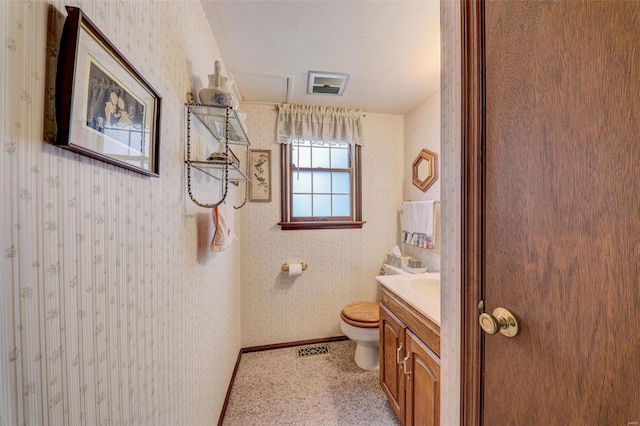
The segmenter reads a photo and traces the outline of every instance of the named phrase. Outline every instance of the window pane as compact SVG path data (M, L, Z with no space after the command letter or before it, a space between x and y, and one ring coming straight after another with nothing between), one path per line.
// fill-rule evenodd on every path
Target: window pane
M331 149L331 168L350 168L349 148L337 148L335 147Z
M310 217L312 212L311 205L311 195L293 195L292 206L292 217Z
M331 172L322 172L314 171L313 174L313 193L331 193Z
M319 147L315 146L311 149L313 150L312 155L312 167L315 168L321 167L322 168L329 168L330 166L329 158L330 150L328 146L323 146Z
M313 195L313 216L331 216L331 195Z
M282 164L288 190L287 196L292 203L284 203L283 217L289 218L282 225L282 229L309 229L307 222L317 223L318 228L341 228L345 222L359 221L361 216L361 205L354 182L358 177L358 170L354 168L360 157L360 148L349 144L333 144L317 145L307 141L297 141L286 147L289 161Z
M350 216L350 199L349 195L333 195L333 207L332 212L333 216Z
M311 148L307 146L300 146L296 144L291 144L291 161L292 167L311 167Z
M350 174L342 172L333 172L332 175L333 181L332 192L342 194L350 194Z
M311 172L305 171L300 171L293 169L291 180L293 193L311 193Z

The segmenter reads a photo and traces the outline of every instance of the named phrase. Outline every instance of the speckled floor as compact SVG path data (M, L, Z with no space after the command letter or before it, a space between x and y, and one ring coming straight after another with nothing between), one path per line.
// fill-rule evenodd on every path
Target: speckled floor
M378 370L366 371L359 369L353 361L355 344L349 340L328 343L331 354L298 358L295 347L243 354L240 362L224 420L222 425L250 425L263 426L295 425L348 426L399 425L379 385Z

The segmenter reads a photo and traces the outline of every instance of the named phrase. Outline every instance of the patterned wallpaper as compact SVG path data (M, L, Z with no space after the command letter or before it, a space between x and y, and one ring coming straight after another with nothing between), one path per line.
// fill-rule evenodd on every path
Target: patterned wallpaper
M338 314L346 302L377 299L376 275L388 249L398 240L398 219L407 160L402 135L416 114L432 114L434 101L442 104L442 271L443 275L442 362L442 424L459 424L460 206L460 76L459 3L442 1L443 88L441 101L430 99L406 117L367 113L365 126L363 211L367 223L362 230L279 231L279 176L274 162L274 202L246 204L236 218L240 240L227 252L207 254L200 243L207 211L194 206L185 194L183 101L187 91L197 92L220 55L197 1L130 2L104 0L0 1L0 103L0 172L4 203L0 211L0 387L0 424L211 424L217 420L239 347L340 335ZM53 94L46 86L48 65L55 64L56 44L47 44L47 24L60 31L65 4L79 5L163 96L160 178L152 179L44 144L45 101ZM275 144L275 110L264 105L245 105L253 149L272 149L272 160L277 162L279 146ZM282 262L308 261L309 269L298 278L289 278L279 270ZM50 3L58 18L49 17Z
M363 120L364 144L362 151L363 177L363 219L367 222L362 229L340 230L282 231L277 223L280 219L280 207L279 146L276 142L275 129L277 114L273 106L247 104L242 106L248 112L248 125L253 149L271 149L273 165L273 201L269 203L248 203L242 234L248 236L244 251L245 267L243 291L243 347L341 335L339 313L345 305L355 301L376 300L378 296L378 285L375 279L386 256L398 238L397 213L402 200L402 184L404 173L403 116L367 113ZM306 261L310 267L300 277L292 278L281 272L282 262L295 263Z
M184 148L184 93L198 89L220 55L198 1L149 2L96 0L46 2L27 0L0 2L0 53L3 70L0 76L0 185L3 193L0 220L0 424L156 424L212 424L217 420L241 343L241 243L220 254L203 254L199 246L197 223L207 211L194 206L185 195ZM64 18L64 4L78 5L163 96L161 132L160 178L151 178L59 149L44 142L45 101L51 101L53 93L47 86L47 66L56 65L57 43L47 43L47 38L59 34Z
M461 20L460 2L441 1L442 79L442 108L442 186L442 232L443 246L442 250L441 337L441 425L460 425L460 395L461 283L461 247L462 229L461 225L462 179L461 173L462 145L461 132L462 126L461 95Z
M404 118L404 143L405 147L404 164L404 183L403 188L404 200L441 200L442 165L441 146L441 95L439 90L431 95L422 103L407 113ZM423 148L427 149L438 154L438 180L424 193L412 183L412 166L413 162ZM409 245L402 245L403 254L421 259L428 270L436 272L441 270L442 233L441 224L441 205L436 204L436 224L435 249L430 250L413 247Z
M419 200L440 199L441 188L441 95L439 90L432 94L422 103L407 113L405 117L404 137L405 141L405 154L404 183L403 187L405 200ZM423 148L425 148L438 154L438 167L439 175L438 180L424 193L412 183L412 163Z

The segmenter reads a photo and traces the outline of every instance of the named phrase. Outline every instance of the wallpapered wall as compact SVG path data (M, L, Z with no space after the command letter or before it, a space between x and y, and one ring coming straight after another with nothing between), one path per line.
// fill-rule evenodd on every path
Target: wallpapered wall
M426 100L407 113L404 118L405 122L404 131L405 145L404 166L404 183L403 187L405 200L428 200L432 199L439 200L441 195L441 133L441 93L439 89L430 95ZM424 193L412 183L412 163L424 147L438 155L438 165L439 179Z
M341 334L337 315L345 302L377 298L375 276L388 249L398 240L397 220L406 165L402 117L368 113L365 119L364 178L364 229L343 231L279 231L278 179L274 165L274 202L250 203L237 214L239 240L229 251L201 256L196 223L206 211L191 204L184 188L183 104L186 91L196 91L220 55L197 1L158 2L54 1L50 3L61 14L65 4L79 5L163 96L160 179L149 178L43 144L44 100L52 94L44 88L46 62L55 61L56 48L46 44L49 3L29 0L0 3L0 60L4 69L0 78L0 172L4 206L0 210L0 402L0 424L142 424L210 424L218 417L239 347ZM459 374L460 298L459 253L460 181L459 4L442 1L443 64L442 123L443 299L442 424L459 423ZM253 148L272 149L272 161L277 161L279 148L274 142L275 112L268 106L246 105ZM280 273L281 262L307 261L310 269L294 281ZM424 108L431 111L430 100L405 118Z
M461 224L462 200L462 143L461 52L461 2L441 1L442 72L441 76L442 144L442 205L442 257L441 272L442 280L441 303L441 425L460 425L460 384L461 298L461 248L462 228Z
M75 154L43 142L44 101L52 99L53 92L44 89L46 63L56 61L57 45L46 45L49 3L31 0L0 2L0 57L3 68L0 79L0 183L3 193L0 226L0 424L213 424L217 419L241 343L241 241L223 254L198 256L196 218L206 210L197 208L185 197L184 146L184 96L213 70L213 60L221 58L198 1L54 1L51 5L62 18L52 21L61 30L65 4L78 5L163 96L161 132L160 178L151 178Z
M441 98L440 89L429 96L426 100L406 114L404 118L404 143L405 147L404 162L404 183L403 188L404 200L441 200L442 163L441 148ZM412 163L424 147L437 154L438 180L424 193L412 183ZM433 250L422 249L406 245L402 245L403 254L421 259L424 266L428 267L429 271L441 271L442 234L441 221L441 205L436 203L436 225L435 246Z
M375 279L388 252L397 242L397 213L402 200L402 182L404 174L403 116L367 113L363 120L364 144L362 151L363 199L363 219L367 222L362 229L342 230L310 230L282 231L277 224L280 219L280 207L279 146L276 142L275 131L277 112L273 106L247 104L242 107L248 112L248 125L253 149L271 149L273 169L273 201L269 203L248 203L242 234L248 236L244 248L245 270L243 290L243 347L341 335L339 315L343 306L354 301L377 300L378 285ZM306 261L310 267L300 277L291 278L281 272L281 263Z

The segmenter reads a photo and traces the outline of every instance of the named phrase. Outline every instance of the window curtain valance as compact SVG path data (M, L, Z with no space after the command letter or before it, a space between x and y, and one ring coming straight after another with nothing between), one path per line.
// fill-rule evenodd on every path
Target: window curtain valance
M354 143L362 146L362 132L361 119L363 115L361 109L352 109L332 107L287 104L283 104L278 107L277 135L279 144L289 144L296 140L303 140L321 144L330 143Z

